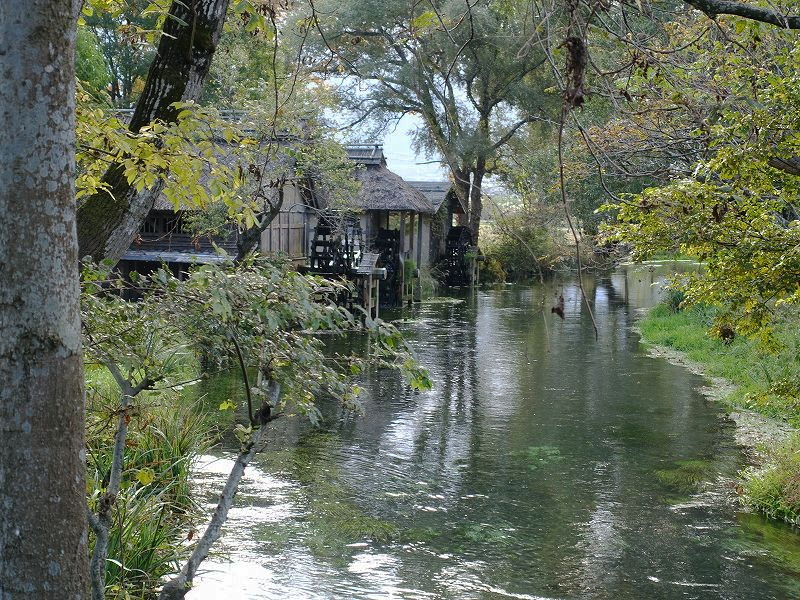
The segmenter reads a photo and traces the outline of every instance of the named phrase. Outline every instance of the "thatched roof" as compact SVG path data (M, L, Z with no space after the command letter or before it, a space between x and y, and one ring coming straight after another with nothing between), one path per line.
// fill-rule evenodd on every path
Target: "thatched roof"
M399 176L383 166L377 165L355 170L354 177L361 182L361 188L354 202L363 210L385 210L397 212L406 211L429 214L434 212L431 202L419 191L410 185Z
M272 202L277 199L278 191L271 183L284 177L292 178L296 161L285 152L280 149L268 159L264 154L253 150L243 151L236 147L232 147L224 141L218 141L216 156L217 161L223 165L230 167L239 167L248 175L242 194L252 197L259 196ZM173 205L162 192L155 198L153 210L170 211L176 210ZM209 188L210 170L205 169L199 180L200 185ZM182 210L198 210L197 206L183 206ZM263 174L260 183L252 169ZM306 185L306 182L300 181L296 185Z

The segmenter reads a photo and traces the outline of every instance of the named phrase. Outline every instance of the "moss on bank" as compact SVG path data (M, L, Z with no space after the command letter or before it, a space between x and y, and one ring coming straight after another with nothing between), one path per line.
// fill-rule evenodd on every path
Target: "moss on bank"
M733 391L722 399L732 407L748 409L787 423L795 428L800 427L800 309L783 309L776 317L770 343L738 336L728 341L712 334L714 310L701 306L679 311L668 302L653 309L640 323L641 334L646 342L680 351L690 360L700 365L705 374L726 379L734 385ZM800 435L794 434L780 442L765 442L762 464L742 471L742 502L772 517L800 524Z

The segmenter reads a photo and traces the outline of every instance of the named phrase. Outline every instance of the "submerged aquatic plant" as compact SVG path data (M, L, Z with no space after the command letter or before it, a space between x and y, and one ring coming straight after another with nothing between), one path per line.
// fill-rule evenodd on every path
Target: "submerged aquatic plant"
M681 493L688 494L699 492L704 488L706 483L716 475L716 470L710 461L697 459L675 461L675 467L671 469L659 470L655 472L658 479L664 484Z

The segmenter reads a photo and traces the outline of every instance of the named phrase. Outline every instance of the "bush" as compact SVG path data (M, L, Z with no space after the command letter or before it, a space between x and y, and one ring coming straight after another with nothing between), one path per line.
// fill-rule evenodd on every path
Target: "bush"
M497 258L490 256L485 258L480 270L480 278L483 283L501 283L507 281L508 274L501 263Z
M665 295L662 302L672 313L676 313L683 309L683 304L685 300L685 295L683 291L672 288L667 288L665 291Z
M481 270L486 273L485 281L525 280L539 277L539 267L544 271L551 270L555 261L553 253L552 237L545 228L528 224L513 227L513 235L509 233L511 224L502 231L488 227L483 235L482 250L486 258Z
M760 468L750 468L742 472L743 482L742 501L771 517L800 525L800 435L794 435L789 441L776 448L768 451L766 465Z

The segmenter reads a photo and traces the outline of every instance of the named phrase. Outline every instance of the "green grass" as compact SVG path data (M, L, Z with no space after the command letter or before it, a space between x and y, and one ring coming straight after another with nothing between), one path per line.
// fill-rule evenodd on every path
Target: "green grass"
M775 448L769 449L767 461L760 467L750 467L743 472L742 497L746 503L772 518L784 520L800 526L800 436L796 435L785 443Z
M134 399L129 421L121 488L113 508L113 524L110 531L106 575L106 599L153 599L164 577L175 571L188 552L188 547L184 542L199 513L189 482L191 463L211 442L214 428L212 420L193 395L167 391L142 393ZM106 369L89 365L86 370L87 392L87 478L90 508L95 511L108 482L118 417L119 390ZM95 542L90 535L90 545Z
M795 427L800 426L800 312L796 309L785 309L775 319L771 344L738 336L729 344L712 334L714 311L706 307L696 307L675 312L665 305L659 305L640 324L643 337L647 342L679 350L691 360L701 364L707 374L728 379L737 388L726 400L734 406L751 409L771 417L785 421Z
M785 422L796 428L800 426L800 309L786 306L776 314L768 341L736 337L728 344L713 333L714 311L704 306L678 311L676 302L667 302L652 310L640 325L643 337L647 342L681 351L691 360L701 365L707 374L727 379L737 387L725 400L733 407L748 409ZM800 524L800 436L796 436L775 446L763 449L766 457L763 464L742 471L741 500L769 517Z

